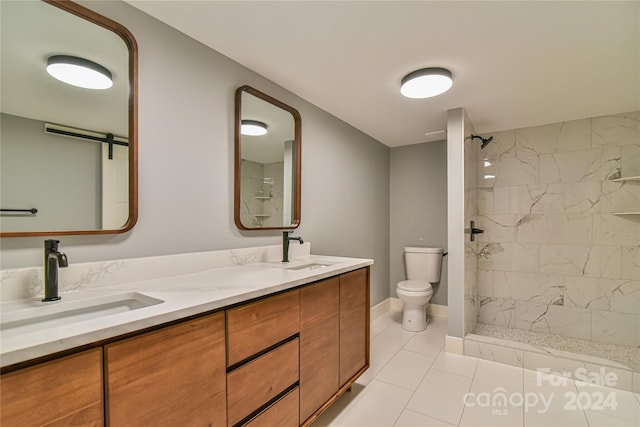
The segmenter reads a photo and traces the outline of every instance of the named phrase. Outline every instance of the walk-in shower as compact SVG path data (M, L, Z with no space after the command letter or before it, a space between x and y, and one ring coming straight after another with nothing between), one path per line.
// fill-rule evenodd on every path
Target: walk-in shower
M487 139L473 134L465 138L465 225L472 219L483 232L473 243L465 235L464 350L467 354L533 369L543 368L573 375L580 369L590 371L604 367L616 375L614 387L640 391L640 112L627 113L499 132ZM481 146L468 141L480 138Z

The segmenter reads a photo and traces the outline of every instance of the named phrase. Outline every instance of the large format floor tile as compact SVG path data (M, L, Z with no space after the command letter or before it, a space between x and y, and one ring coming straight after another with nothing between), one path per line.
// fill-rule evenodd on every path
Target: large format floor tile
M473 426L512 427L617 427L640 426L640 395L625 391L590 385L543 373L495 362L446 353L444 347L447 330L447 318L432 317L425 332L408 332L401 329L401 312L388 312L371 322L371 368L352 386L352 391L344 394L314 423L312 427L356 427L360 426L383 427L469 427ZM595 404L600 397L609 398L600 408Z
M422 380L430 366L433 362L435 358L404 350L400 350L376 376L376 379L413 391L415 390Z
M470 391L466 397L463 415L459 426L523 426L523 369L490 361L480 360L472 380Z
M419 427L417 426L426 427L452 427L453 425L440 420L435 419L421 414L408 409L404 410L395 424L394 427Z
M442 371L431 369L418 387L406 408L425 415L456 425L460 422L460 418L464 407L464 403L463 396L468 392L471 385L471 379L469 378Z
M587 414L591 412L596 412L634 422L640 426L640 404L632 392L589 384L580 382L576 382L578 393L577 399L573 403L578 407L582 406Z
M632 421L619 418L599 412L591 411L584 411L590 427L637 427L639 423Z
M577 391L574 381L570 380L558 381L551 384L547 381L539 381L535 382L525 381L524 386L525 409L524 414L525 425L528 427L560 426L575 427L588 427L587 419L583 410L577 409L573 409L567 406L570 401L570 396L576 395Z
M430 356L435 357L439 354L444 347L444 339L436 339L432 336L424 333L417 333L402 347L407 350L419 353Z
M522 393L523 387L523 381L524 369L496 362L484 360L479 360L477 368L473 377L473 382L472 391L479 392L489 392L497 388L503 388L510 392Z
M359 426L392 427L402 412L411 396L411 392L396 386L373 379L364 390L351 400L351 402L339 413L335 419L326 424L328 426L344 426L357 427Z
M447 353L443 350L438 356L431 368L433 369L458 375L470 378L474 377L478 363L478 359L466 356Z

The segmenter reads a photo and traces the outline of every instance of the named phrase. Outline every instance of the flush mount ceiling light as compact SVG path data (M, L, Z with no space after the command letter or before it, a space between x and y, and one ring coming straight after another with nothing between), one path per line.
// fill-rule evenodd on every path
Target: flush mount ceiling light
M55 55L48 58L47 72L53 77L65 83L83 88L94 89L107 89L113 86L111 72L106 68L94 62L78 57L63 55Z
M450 71L443 68L432 67L418 70L408 74L402 79L401 88L401 92L405 97L414 98L426 98L435 96L443 93L450 89L452 85L452 75Z
M267 125L262 122L254 120L241 120L241 134L246 135L255 136L259 136L263 135L267 133Z

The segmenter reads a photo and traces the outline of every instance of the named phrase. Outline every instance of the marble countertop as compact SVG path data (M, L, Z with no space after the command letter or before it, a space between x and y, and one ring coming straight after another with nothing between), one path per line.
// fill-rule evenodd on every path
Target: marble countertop
M62 294L61 302L42 303L38 297L3 302L1 306L2 323L24 316L26 312L37 316L44 305L48 311L55 305L74 307L81 307L104 301L129 297L152 301L157 300L162 302L153 305L58 326L54 325L44 326L40 329L17 333L9 329L0 331L0 362L3 367L84 345L108 339L147 328L225 307L371 265L374 261L369 259L308 255L294 259L286 265L280 262L259 262L149 279L71 291ZM323 265L313 268L294 269L312 263Z

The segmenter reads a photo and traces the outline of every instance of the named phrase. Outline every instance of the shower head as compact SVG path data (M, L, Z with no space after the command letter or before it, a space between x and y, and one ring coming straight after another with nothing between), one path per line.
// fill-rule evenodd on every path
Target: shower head
M482 141L481 148L482 149L484 149L489 143L493 141L493 136L491 136L488 138L484 138L478 135L473 135L473 133L470 137L471 140L475 139L479 139Z
M481 149L483 149L493 140L493 136L490 137L486 139L482 139Z

